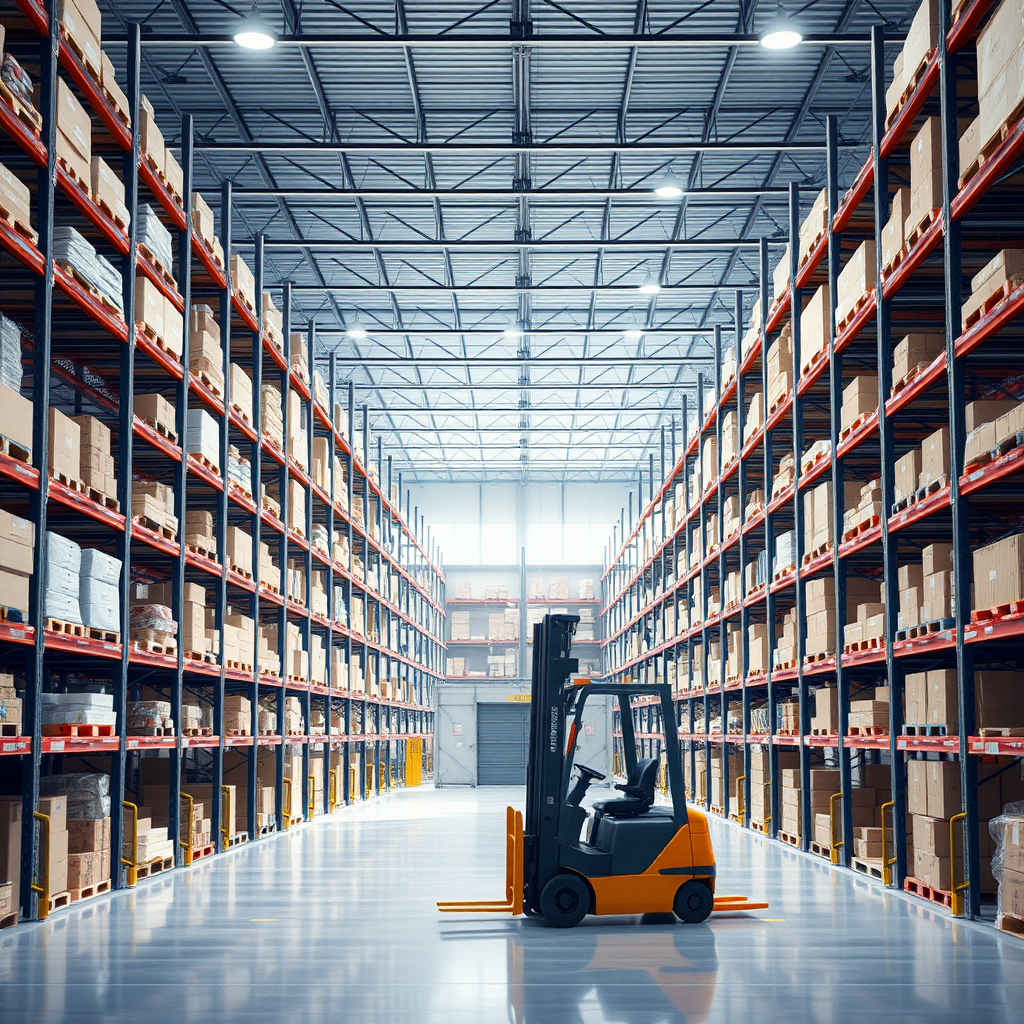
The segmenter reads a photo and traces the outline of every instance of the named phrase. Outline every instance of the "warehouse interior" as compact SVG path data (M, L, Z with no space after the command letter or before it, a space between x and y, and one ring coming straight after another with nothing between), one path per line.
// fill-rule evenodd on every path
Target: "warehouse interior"
M609 1022L846 1018L851 998L879 1019L1019 1021L1024 1000L1024 560L1020 498L1024 432L1024 4L1003 0L0 0L0 1011L13 1022L253 1020Z

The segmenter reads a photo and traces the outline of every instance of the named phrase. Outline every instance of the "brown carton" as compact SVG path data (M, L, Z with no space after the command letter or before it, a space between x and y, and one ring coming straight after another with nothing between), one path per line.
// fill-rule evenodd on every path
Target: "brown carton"
M948 819L961 810L961 778L959 764L954 762L939 762L927 762L927 813L929 817Z
M49 445L50 471L52 476L62 476L75 481L80 479L80 428L73 420L51 406L49 412Z
M949 438L949 426L944 426L926 438L922 444L922 456L919 483L923 487L948 475L950 463Z

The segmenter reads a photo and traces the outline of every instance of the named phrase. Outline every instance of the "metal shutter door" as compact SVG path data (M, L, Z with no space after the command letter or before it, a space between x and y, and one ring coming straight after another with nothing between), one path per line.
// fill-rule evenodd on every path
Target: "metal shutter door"
M478 786L493 785L525 785L529 729L529 705L519 704L477 703L477 782Z

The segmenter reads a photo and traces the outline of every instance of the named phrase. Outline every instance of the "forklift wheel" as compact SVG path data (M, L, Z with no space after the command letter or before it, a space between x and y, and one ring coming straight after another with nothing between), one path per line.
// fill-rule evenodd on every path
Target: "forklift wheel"
M699 923L705 921L711 915L714 905L714 897L707 885L695 880L690 880L680 887L676 895L674 903L674 910L677 916L685 923Z
M566 928L574 927L589 913L590 901L590 892L585 882L576 875L564 873L555 876L544 886L540 898L540 907L542 914L549 924L555 927Z

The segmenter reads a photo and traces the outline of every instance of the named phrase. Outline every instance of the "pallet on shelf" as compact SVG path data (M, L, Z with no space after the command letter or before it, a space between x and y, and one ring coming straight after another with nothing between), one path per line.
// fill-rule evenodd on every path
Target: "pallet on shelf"
M101 895L110 891L111 887L111 881L106 879L85 887L69 889L70 903L77 903Z

